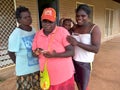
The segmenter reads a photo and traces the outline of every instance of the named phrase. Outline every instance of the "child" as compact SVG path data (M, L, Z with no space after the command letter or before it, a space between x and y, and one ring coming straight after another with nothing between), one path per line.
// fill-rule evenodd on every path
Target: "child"
M76 23L69 18L61 18L59 24L60 22L60 26L61 26L68 30L71 35L73 31L72 26L76 25L74 24Z

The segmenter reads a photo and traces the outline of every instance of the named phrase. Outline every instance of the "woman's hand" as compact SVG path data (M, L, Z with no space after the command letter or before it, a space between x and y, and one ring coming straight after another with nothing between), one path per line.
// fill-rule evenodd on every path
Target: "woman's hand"
M71 36L67 36L67 41L74 46L77 46L78 42L75 38Z
M36 56L38 56L42 53L40 52L44 49L39 48L35 48L37 49L33 51L33 54Z
M43 53L44 56L48 58L51 58L56 57L57 54L55 50L54 50L51 52L47 51Z

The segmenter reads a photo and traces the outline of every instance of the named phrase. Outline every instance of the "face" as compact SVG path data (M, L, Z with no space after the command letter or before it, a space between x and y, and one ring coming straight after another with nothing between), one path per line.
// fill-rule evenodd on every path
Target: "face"
M49 33L53 31L56 25L55 22L52 22L48 20L43 20L42 23L42 27L44 30L44 31Z
M63 23L63 27L67 29L68 30L70 30L71 26L71 21L66 21Z
M30 25L32 22L31 14L30 13L26 11L27 12L23 12L19 15L22 17L18 20L21 25Z
M89 18L88 17L87 13L83 10L79 10L76 14L76 21L78 25L83 25L87 23Z

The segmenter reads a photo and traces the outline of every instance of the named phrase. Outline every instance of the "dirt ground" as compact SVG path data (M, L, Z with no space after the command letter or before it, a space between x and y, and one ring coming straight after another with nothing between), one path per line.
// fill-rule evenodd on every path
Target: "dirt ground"
M92 69L91 77L89 85L89 89L92 90L120 90L120 70L119 72L120 65L119 60L120 62L120 37L116 37L118 38L115 38L106 42L102 43L101 48L98 54L96 54L95 59L93 65L93 71ZM10 77L6 80L4 82L0 83L0 90L15 90L15 76L12 76ZM14 71L14 69L12 69L11 72L12 74ZM10 74L10 70L8 70L9 72ZM8 73L7 75L9 75Z
M120 72L119 67L120 69L120 62L119 64L120 60L120 37L117 37L102 44L100 51L96 56L95 59L93 66L93 69L91 77L90 86L90 90L120 90Z

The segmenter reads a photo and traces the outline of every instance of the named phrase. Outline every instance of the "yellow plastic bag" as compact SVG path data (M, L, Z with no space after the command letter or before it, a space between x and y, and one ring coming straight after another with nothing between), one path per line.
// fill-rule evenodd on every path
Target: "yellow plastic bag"
M40 86L42 90L49 90L50 86L50 80L47 68L46 64L45 63L44 70L40 72Z

